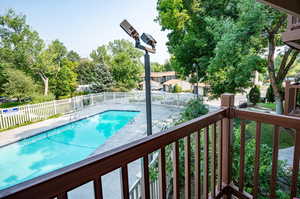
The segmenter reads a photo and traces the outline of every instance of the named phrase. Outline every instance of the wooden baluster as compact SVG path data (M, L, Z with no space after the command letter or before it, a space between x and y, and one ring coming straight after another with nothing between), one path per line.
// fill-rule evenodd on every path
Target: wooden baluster
M254 173L254 177L253 182L254 186L253 191L253 197L254 199L258 197L259 187L259 175L260 157L260 151L261 133L261 124L262 123L258 122L256 124L256 137L255 135L256 143L255 158Z
M191 197L191 187L190 166L191 153L190 142L190 136L186 136L184 139L185 160L185 199L190 199Z
M213 124L212 141L212 158L211 165L212 163L211 179L212 183L211 181L211 195L213 199L216 195L216 191L215 193L216 187L216 135L217 127L216 123Z
M199 131L195 133L195 198L197 198L197 199L201 197L201 168L200 163L201 157L200 159L201 149L200 142L201 134L201 130L199 130Z
M240 162L239 179L239 191L242 192L244 191L244 180L245 176L244 172L245 164L245 121L241 121L240 133Z
M222 148L223 138L223 132L222 128L223 126L223 122L222 119L219 123L220 126L218 127L220 128L219 135L219 191L223 190L222 189L222 158L223 150L222 152L223 146Z
M57 199L68 199L68 197L67 192L62 192L64 193L60 193L57 197Z
M128 169L127 165L122 167L121 168L121 173L120 178L122 194L122 199L129 199L129 191L128 176Z
M294 154L293 167L292 176L291 193L291 198L296 197L297 191L297 185L299 169L300 150L300 129L297 129L296 132L296 137L294 147Z
M94 178L93 184L94 182L94 189L95 199L103 199L102 183L101 176L99 178L95 179Z
M145 199L150 199L150 191L149 186L150 188L149 183L150 185L149 180L149 164L148 155L147 155L143 157L142 172L142 198Z
M208 199L209 190L208 186L209 188L209 126L205 128L204 143L204 198L207 199Z
M180 197L180 192L179 175L179 144L177 140L173 145L173 199L179 199Z
M276 198L276 185L277 177L278 159L279 142L280 134L280 128L277 126L274 127L273 141L273 145L272 160L272 174L270 184L270 198Z
M159 160L159 189L160 199L166 199L166 170L165 163L166 165L165 153L165 149L164 147L160 149Z

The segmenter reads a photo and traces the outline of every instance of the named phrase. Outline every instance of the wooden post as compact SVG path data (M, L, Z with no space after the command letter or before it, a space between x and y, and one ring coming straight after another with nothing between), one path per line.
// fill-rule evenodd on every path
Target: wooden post
M233 119L231 118L232 114L232 110L230 109L234 107L234 95L232 94L223 94L221 97L221 106L224 108L228 108L227 117L223 119L222 134L223 139L222 146L222 175L222 182L225 186L226 185L230 184L232 180L231 178L232 162L232 144L233 124ZM230 194L225 197L226 198L231 198Z
M290 81L286 81L285 90L285 99L284 114L287 115L293 110L294 110L296 105L297 90L298 89L289 87L292 85Z

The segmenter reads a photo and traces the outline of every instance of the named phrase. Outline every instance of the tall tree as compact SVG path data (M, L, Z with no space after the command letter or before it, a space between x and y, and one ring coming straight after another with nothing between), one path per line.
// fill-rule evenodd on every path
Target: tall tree
M94 63L102 65L108 68L113 78L115 86L122 88L131 89L135 88L140 80L140 76L142 71L142 64L140 60L143 54L143 53L135 48L132 43L126 40L114 40L107 45L103 45L99 47L91 53L90 57L91 57Z
M11 9L5 14L0 17L0 86L0 92L3 92L3 86L6 81L5 77L4 72L6 68L15 68L26 72L26 74L34 76L35 74L30 70L30 66L34 64L38 58L40 52L44 46L44 42L40 38L37 32L32 30L28 24L26 24L26 17L23 15L18 15Z
M11 8L6 14L0 17L0 64L7 64L5 65L17 68L21 70L28 71L28 66L35 62L36 58L44 45L37 32L32 30L26 22L26 17L23 15L17 15Z
M194 64L197 64L199 76L204 81L206 78L206 72L210 59L214 55L213 51L216 45L216 43L211 32L207 30L209 23L206 19L211 16L215 17L222 20L222 17L226 17L236 18L236 2L239 0L230 0L232 1L224 0L159 0L157 4L157 9L159 13L158 20L161 25L163 30L169 30L170 32L168 35L169 40L167 44L170 53L173 55L171 61L172 65L177 72L185 76L188 76L196 71Z
M226 60L228 60L232 63L237 63L233 71L244 71L245 67L259 70L260 66L266 65L265 66L268 72L269 78L274 91L276 106L276 112L282 115L283 109L282 103L283 99L283 91L282 84L288 73L292 69L296 66L295 62L299 56L299 52L288 47L286 49L283 53L282 58L275 62L275 54L277 46L283 45L280 34L285 30L287 15L253 0L247 0L238 4L239 16L230 29L226 29L226 24L219 26L222 30L220 41L218 43L215 51L216 55L212 60L209 66L212 69L211 72L216 71L215 68L219 68L224 65L223 69L226 70L226 74L231 68L226 66ZM241 77L245 78L246 73L242 72L225 78L227 81L231 81ZM266 46L267 50L267 58L264 63L257 57L262 55ZM243 66L243 60L245 60L247 64ZM235 59L241 56L241 61ZM221 44L225 42L225 46ZM215 60L217 64L213 64ZM213 78L211 82L215 82ZM216 73L211 73L213 77L213 75ZM215 28L214 31L219 28ZM242 51L238 49L244 49Z
M92 57L93 62L99 64L110 65L110 58L111 58L109 54L108 53L107 46L105 45L101 45L103 46L100 46L95 50L92 51L90 55L91 59Z
M56 77L51 80L51 85L53 92L57 99L60 96L66 96L70 95L76 90L77 84L77 73L75 73L76 68L77 66L77 62L73 62L65 58L65 59L62 60L60 69L56 75Z
M78 78L82 84L89 84L94 92L101 92L109 90L113 85L113 79L111 74L107 66L85 59L84 59L80 61L80 65L77 68L77 73L79 74L79 78Z
M79 62L80 60L80 55L76 52L72 50L68 52L66 56L67 56L67 59L73 62Z
M55 40L49 44L47 48L42 51L41 52L38 56L38 57L37 61L33 64L29 66L30 69L39 76L43 83L44 87L44 96L48 95L49 85L49 78L56 79L60 70L61 69L63 60L66 59L67 51L66 47L58 40ZM54 85L52 85L53 89Z

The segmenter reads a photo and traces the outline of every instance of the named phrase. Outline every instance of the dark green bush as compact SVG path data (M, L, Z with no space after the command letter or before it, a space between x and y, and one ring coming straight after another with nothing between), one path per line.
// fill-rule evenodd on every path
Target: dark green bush
M202 103L202 101L198 100L190 100L187 105L185 109L181 114L181 122L184 122L198 117L204 115L208 113L208 109L207 106Z
M252 88L251 89L249 93L249 98L250 102L254 104L255 106L260 100L260 91L259 89L256 85Z
M275 97L272 85L270 85L267 90L266 96L267 102L272 103L276 102L275 101Z

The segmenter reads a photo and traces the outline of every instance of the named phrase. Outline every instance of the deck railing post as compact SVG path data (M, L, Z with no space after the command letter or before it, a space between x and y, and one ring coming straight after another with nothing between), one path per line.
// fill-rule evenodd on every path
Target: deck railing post
M221 97L221 106L224 108L228 108L227 115L223 120L222 125L223 123L222 130L223 138L222 149L223 147L222 154L222 182L224 185L228 185L231 183L232 157L232 142L233 128L232 109L230 109L234 107L234 95L232 94L223 94ZM231 194L229 192L225 198L231 198Z

